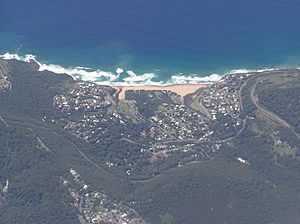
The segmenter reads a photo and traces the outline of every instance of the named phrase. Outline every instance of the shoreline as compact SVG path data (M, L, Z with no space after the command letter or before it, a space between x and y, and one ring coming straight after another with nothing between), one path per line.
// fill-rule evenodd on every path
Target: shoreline
M173 92L177 94L183 98L184 97L190 94L192 94L199 90L199 89L208 87L212 84L207 83L203 83L201 84L180 84L160 85L142 85L138 86L134 85L130 86L124 85L123 87L122 85L116 86L110 86L113 88L117 89L116 96L119 100L124 100L126 91L131 91L129 90L138 91L168 91Z
M89 68L82 66L84 65L70 67L58 64L54 64L47 62L43 62L38 60L36 55L30 54L25 54L21 55L8 53L0 54L0 58L6 60L16 60L26 62L36 62L39 66L39 71L45 71L45 70L59 74L66 74L70 76L75 80L89 81L100 85L119 86L148 86L152 85L157 86L164 85L168 86L174 84L194 84L213 83L217 82L227 75L230 74L259 72L271 70L283 69L285 67L270 67L246 68L240 67L240 68L225 70L220 73L201 73L201 71L194 73L190 73L181 71L170 73L165 81L152 81L156 76L159 77L159 74L152 71L145 71L139 74L134 72L134 70L127 70L124 68L118 68L114 71L104 70L97 68ZM121 74L125 78L120 79Z
M17 53L13 54L7 52L0 55L0 60L15 60L30 63L35 63L39 66L38 71L49 71L58 74L65 74L70 76L77 81L84 81L94 83L98 85L108 86L117 89L116 96L120 95L120 98L124 98L126 90L165 90L174 92L183 97L194 92L198 89L218 82L228 75L237 74L251 74L264 72L288 70L300 70L299 66L290 67L292 66L283 67L285 66L249 68L240 68L231 70L221 74L211 74L206 75L178 73L174 74L175 75L170 74L170 78L167 82L151 81L155 74L151 73L136 74L132 71L121 68L116 69L114 72L97 69L87 68L82 66L72 67L65 67L61 65L53 64L46 64L37 60L36 56L32 54L18 55ZM120 75L124 74L128 76L121 81L117 81ZM103 78L103 81L99 81L98 78ZM199 86L199 88L195 88L195 86Z

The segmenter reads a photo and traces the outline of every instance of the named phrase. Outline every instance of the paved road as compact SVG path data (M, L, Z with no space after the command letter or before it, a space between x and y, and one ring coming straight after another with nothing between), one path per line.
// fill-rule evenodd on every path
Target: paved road
M0 121L2 121L6 126L10 126L9 125L5 120L6 119L3 119L0 115Z
M254 105L263 116L273 121L274 122L287 128L299 138L300 138L300 135L296 132L295 131L292 125L291 125L286 121L272 112L268 110L259 104L259 100L256 93L257 86L258 86L260 82L264 81L272 77L274 77L274 75L283 75L283 73L278 73L274 74L273 73L271 77L269 71L268 73L255 75L244 82L239 91L240 104L241 110L243 110L243 106L242 97L241 95L244 87L247 85L250 80L255 79L255 83L252 86L250 90L250 98L252 102Z
M39 137L36 137L36 138L38 142L41 146L43 148L48 152L52 152L44 143Z
M65 140L71 144L74 148L85 160L96 168L99 169L103 169L84 154L73 142L68 139L64 137ZM25 125L22 125L20 124L16 126L18 126L26 128L29 130L36 136L37 140L41 146L49 152L52 152L44 143L38 136L35 131L31 128ZM33 125L37 126L41 128L46 129L59 136L62 137L62 135L61 135L54 130L50 128L39 125L38 125L31 123ZM9 124L0 116L0 120L6 124L7 125L11 125Z

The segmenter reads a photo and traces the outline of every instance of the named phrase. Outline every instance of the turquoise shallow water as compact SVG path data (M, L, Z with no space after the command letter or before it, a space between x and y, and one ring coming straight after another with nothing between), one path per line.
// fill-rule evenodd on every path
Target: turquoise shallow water
M8 0L2 0L0 11L0 53L10 52L22 55L29 53L36 55L38 60L44 63L61 65L65 67L83 66L112 73L119 67L125 70L135 72L124 73L118 77L106 75L98 72L98 80L116 82L139 83L146 83L151 80L157 82L187 82L193 79L174 79L174 75L181 76L203 77L216 73L221 75L234 69L248 68L253 69L282 66L287 67L300 65L300 18L298 14L300 7L300 2L295 0L273 1L213 0L209 1L199 0L188 0L184 1L174 0L132 0L128 1L118 0L103 0L99 1L87 0L68 0L64 1L54 0L30 0L26 1ZM94 81L96 75L91 73Z

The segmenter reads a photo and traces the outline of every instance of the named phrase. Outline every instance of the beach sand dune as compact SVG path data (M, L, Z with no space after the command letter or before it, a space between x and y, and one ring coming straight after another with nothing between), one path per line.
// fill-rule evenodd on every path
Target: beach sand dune
M118 89L118 99L120 100L124 100L125 98L125 92L129 90L139 91L140 90L160 90L160 91L164 90L173 92L177 94L182 97L192 93L195 93L198 89L207 87L210 85L208 84L172 84L174 85L157 86L153 85L139 86L119 86L115 87Z

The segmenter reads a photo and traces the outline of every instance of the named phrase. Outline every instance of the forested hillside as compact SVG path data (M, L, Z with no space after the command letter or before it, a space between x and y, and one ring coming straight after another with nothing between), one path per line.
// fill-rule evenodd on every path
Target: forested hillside
M300 74L298 70L282 70L261 73L230 75L221 81L184 99L171 92L163 91L129 91L124 100L118 101L115 88L74 80L70 76L38 71L38 64L0 60L0 224L28 223L81 223L188 224L297 224L300 219L300 128L299 114Z

